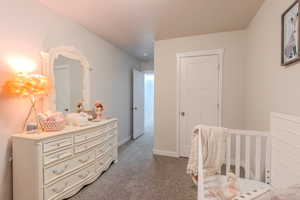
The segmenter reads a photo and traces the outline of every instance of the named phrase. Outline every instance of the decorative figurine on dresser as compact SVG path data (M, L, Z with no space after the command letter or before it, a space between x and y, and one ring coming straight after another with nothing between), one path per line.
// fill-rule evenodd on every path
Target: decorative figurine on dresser
M45 128L32 134L24 133L13 135L13 180L14 200L61 200L70 197L78 192L82 187L95 181L104 171L108 170L111 164L117 162L118 158L118 123L117 119L111 118L107 118L95 121L90 121L87 119L82 123L75 124L71 122L71 118L80 117L82 121L85 116L83 113L77 113L77 104L80 100L83 108L89 108L89 77L90 67L86 59L75 48L59 47L42 54L44 71L50 74L43 74L49 77L50 81L53 80L53 94L49 94L48 98L43 99L43 111L46 112L38 115L38 120L43 123L51 124L51 128ZM66 80L61 80L61 70L66 68L68 69L71 77L81 77L81 81ZM74 88L81 89L73 94ZM73 87L68 90L63 89L68 87ZM59 66L64 64L64 68ZM59 88L54 86L59 84Z
M94 121L101 121L103 118L102 113L103 115L104 107L99 101L96 101L95 105L93 106L96 108L94 108L96 115L96 117Z

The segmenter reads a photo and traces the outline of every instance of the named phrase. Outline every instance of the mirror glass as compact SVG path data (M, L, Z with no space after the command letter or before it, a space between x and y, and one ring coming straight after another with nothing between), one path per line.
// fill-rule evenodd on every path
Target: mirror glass
M66 113L72 112L76 112L76 106L78 102L83 101L83 68L78 60L74 60L60 55L54 62L54 66L53 67L55 79L56 101L56 111Z

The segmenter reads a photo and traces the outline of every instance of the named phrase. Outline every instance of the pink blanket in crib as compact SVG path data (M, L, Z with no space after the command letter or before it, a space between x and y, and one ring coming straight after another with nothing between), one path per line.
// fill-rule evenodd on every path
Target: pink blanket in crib
M296 186L291 187L287 189L277 190L279 191L274 191L274 194L272 198L270 199L273 200L300 200L300 185L296 185Z

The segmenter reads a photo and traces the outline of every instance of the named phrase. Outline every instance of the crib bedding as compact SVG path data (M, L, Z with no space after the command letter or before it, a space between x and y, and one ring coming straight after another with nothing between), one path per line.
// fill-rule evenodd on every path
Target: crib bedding
M239 189L240 195L232 199L233 200L270 200L271 198L271 186L267 184L260 182L252 180L242 178L238 178L237 181L237 185ZM210 191L215 188L219 186L220 186L220 179L226 179L226 177L224 176L212 176L210 177L205 179L204 183L205 197L206 200L221 200L220 198L212 196Z

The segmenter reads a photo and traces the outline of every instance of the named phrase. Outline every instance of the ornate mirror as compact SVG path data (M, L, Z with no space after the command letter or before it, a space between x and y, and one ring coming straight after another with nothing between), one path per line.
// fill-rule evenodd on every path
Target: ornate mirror
M48 110L61 112L66 113L71 112L75 112L77 103L81 101L87 109L89 108L90 96L90 83L89 74L91 67L86 59L79 51L72 47L59 47L52 49L47 53L43 52L41 53L43 61L42 73L47 76L48 76L52 84L52 90L48 97L44 99L43 104L43 110L46 111Z

